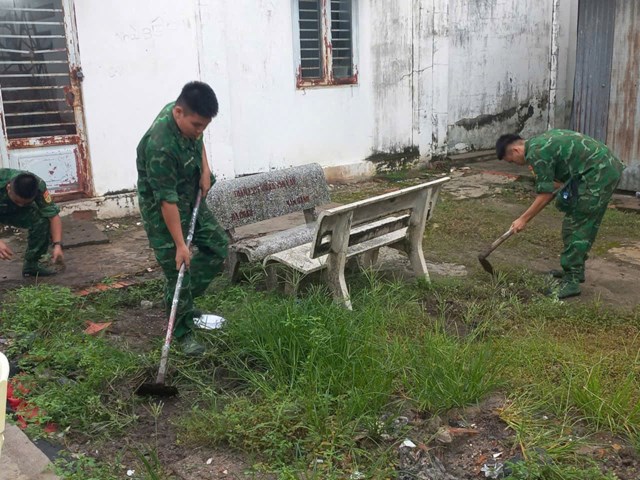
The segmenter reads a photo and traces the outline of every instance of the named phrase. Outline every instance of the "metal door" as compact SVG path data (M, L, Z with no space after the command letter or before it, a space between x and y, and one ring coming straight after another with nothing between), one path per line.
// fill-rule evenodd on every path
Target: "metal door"
M607 136L608 112L611 83L611 69L615 20L616 0L580 0L578 14L578 27L573 108L571 118L571 128L604 142Z
M618 0L613 52L611 97L610 98L607 143L612 149L627 166L623 174L619 188L625 190L640 191L640 27L640 6L636 0Z
M80 86L82 75L79 62L72 0L0 0L0 116L2 120L2 137L0 144L0 162L6 167L28 170L43 178L54 195L59 200L91 195L91 183L89 175Z

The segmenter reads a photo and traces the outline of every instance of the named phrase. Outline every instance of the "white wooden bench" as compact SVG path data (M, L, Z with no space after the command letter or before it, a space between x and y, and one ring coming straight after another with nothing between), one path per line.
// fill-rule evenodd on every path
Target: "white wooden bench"
M241 177L217 182L207 196L207 203L218 221L230 238L228 254L228 271L233 281L237 279L240 264L244 262L262 262L268 255L309 242L313 236L317 217L316 208L330 202L329 190L322 167L318 164L309 164L300 166L276 170L265 173ZM261 236L243 237L236 232L237 228L296 212L304 212L305 223L295 227Z
M387 246L406 253L415 276L430 280L424 257L422 242L426 224L433 214L442 185L448 181L449 176L440 179L331 209L322 212L317 221L314 236L311 242L269 255L264 259L272 287L277 276L278 265L305 275L321 270L326 269L327 282L335 300L343 304L348 310L352 308L344 273L346 261L359 255L365 267L376 263L379 248Z

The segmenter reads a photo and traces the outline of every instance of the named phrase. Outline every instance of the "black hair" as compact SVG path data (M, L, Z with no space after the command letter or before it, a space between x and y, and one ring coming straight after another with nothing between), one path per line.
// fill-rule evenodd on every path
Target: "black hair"
M206 83L198 81L192 81L185 85L176 101L176 105L180 106L205 118L212 119L218 114L218 103L217 98L212 88Z
M503 160L506 154L507 149L511 144L524 139L520 135L516 134L504 134L500 136L496 142L496 152L498 159Z
M27 200L33 200L37 195L39 186L37 177L30 173L21 173L12 179L11 184L11 189L14 193L16 195L22 199Z

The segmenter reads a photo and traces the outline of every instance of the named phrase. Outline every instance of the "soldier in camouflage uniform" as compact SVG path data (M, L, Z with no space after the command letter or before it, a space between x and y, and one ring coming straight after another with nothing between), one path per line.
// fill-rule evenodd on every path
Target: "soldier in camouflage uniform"
M532 205L510 226L517 234L554 198L555 191L560 191L555 205L565 213L562 230L564 248L561 254L562 271L551 271L554 276L562 279L558 295L560 299L580 294L580 283L584 282L584 269L587 255L594 241L610 200L619 181L624 165L606 145L590 137L574 131L556 129L526 140L517 135L507 134L500 137L496 144L498 158L520 165L529 165L535 177L537 195Z
M175 338L182 342L185 353L195 355L203 352L203 347L193 338L194 316L193 298L203 294L213 278L221 270L227 250L227 240L225 232L218 224L204 200L208 191L215 181L209 167L203 143L203 132L218 112L217 99L211 87L201 82L191 82L185 86L177 100L164 107L142 139L137 147L138 195L140 211L150 244L166 277L165 303L169 312L179 271L183 261L187 265L179 301L174 332ZM203 198L198 215L193 240L198 252L192 258L186 244L186 237L198 190L202 191Z
M0 224L28 229L28 242L24 260L22 273L24 277L54 275L56 270L40 264L40 260L47 252L51 243L54 247L51 258L54 263L63 260L62 237L62 224L59 215L59 209L53 201L43 180L29 172L11 169L0 169ZM0 240L0 260L10 260L13 256L13 252L6 243Z

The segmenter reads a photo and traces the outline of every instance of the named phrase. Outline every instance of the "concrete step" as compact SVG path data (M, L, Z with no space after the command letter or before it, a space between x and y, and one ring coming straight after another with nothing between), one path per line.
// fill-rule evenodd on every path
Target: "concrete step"
M53 467L47 456L35 446L27 436L16 425L6 424L4 435L4 443L0 456L0 480L60 480L53 472Z

